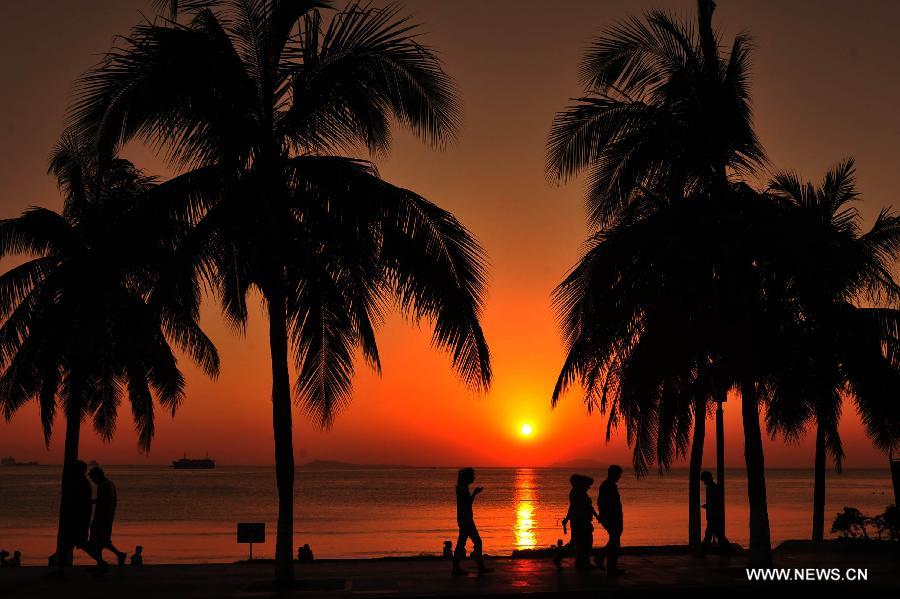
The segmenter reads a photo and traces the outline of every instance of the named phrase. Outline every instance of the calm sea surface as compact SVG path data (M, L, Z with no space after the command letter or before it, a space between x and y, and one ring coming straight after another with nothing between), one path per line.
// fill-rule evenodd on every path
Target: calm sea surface
M130 553L136 544L144 545L147 563L221 562L247 558L247 546L236 544L235 522L266 522L267 542L254 546L254 557L272 557L274 550L276 499L273 469L264 467L220 467L206 471L178 471L165 467L110 466L105 469L118 488L119 504L113 538L118 546ZM362 557L439 553L444 539L455 539L454 469L387 469L297 470L295 543L309 543L318 557ZM475 504L475 517L489 553L508 553L515 548L545 547L562 536L559 523L566 510L569 471L552 469L478 469L476 484L486 488ZM0 467L0 548L21 550L26 563L41 564L54 549L58 501L59 467ZM652 475L640 481L626 475L620 483L625 515L624 545L685 543L687 526L687 472L679 469L662 478ZM812 472L797 470L771 470L766 473L773 542L809 536L812 495ZM854 506L873 516L894 500L888 468L881 470L849 470L840 475L829 472L826 519L827 529L834 514L844 506ZM740 469L726 474L728 533L732 541L747 544L746 478ZM601 473L585 471L599 482ZM605 535L598 532L597 539L605 543Z

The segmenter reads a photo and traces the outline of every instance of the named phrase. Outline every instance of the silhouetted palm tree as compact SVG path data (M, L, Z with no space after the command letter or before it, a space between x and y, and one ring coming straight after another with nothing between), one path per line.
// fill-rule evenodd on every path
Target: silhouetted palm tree
M661 11L650 11L644 19L633 18L615 25L593 42L582 63L580 73L586 94L557 115L549 137L547 168L549 175L563 182L587 170L589 174L588 203L592 225L604 225L614 218L622 206L635 200L646 200L647 192L663 201L721 189L732 174L747 174L765 162L765 155L753 129L749 89L750 50L746 33L734 37L729 56L720 55L719 36L712 28L713 1L698 0L698 28Z
M853 160L847 160L829 171L820 186L802 182L795 173L778 174L770 184L770 191L790 207L796 246L795 281L804 316L810 367L809 388L810 412L816 421L815 480L812 537L814 541L823 541L824 533L826 451L830 452L839 469L843 453L838 427L843 395L854 399L870 438L885 452L890 450L897 422L889 409L900 393L896 372L900 311L877 304L896 306L900 300L900 287L893 279L892 270L900 251L900 218L886 210L882 211L869 231L863 232L860 226L860 215L852 203L858 199ZM859 307L858 303L868 301L878 307ZM778 415L772 414L777 427Z
M337 155L364 146L377 155L390 149L392 120L431 143L440 144L453 137L459 124L453 85L433 52L419 41L420 30L392 6L384 10L354 3L325 23L317 9L328 2L261 0L223 0L180 5L188 23L140 24L100 66L84 78L73 121L111 145L137 137L166 148L176 165L192 169L179 177L187 201L183 210L198 223L190 240L199 268L219 290L227 318L241 329L246 321L246 294L256 288L262 294L268 314L273 383L272 404L279 514L276 548L276 581L286 587L293 581L292 548L294 467L289 360L299 369L294 389L298 402L326 428L350 398L354 349L360 347L371 366L380 367L374 332L389 299L415 320L427 317L434 325L434 345L450 352L455 369L472 389L486 390L491 378L488 349L479 322L484 286L483 252L468 231L450 214L419 196L383 182L371 164Z
M752 509L752 562L762 564L770 560L759 414L759 407L777 398L786 365L796 361L797 305L791 300L789 282L776 268L790 238L777 203L738 184L724 201L718 196L692 197L620 222L592 236L584 256L556 291L555 304L561 320L568 351L554 394L554 403L571 383L580 381L588 404L610 412L610 428L623 421L634 450L634 466L640 476L654 461L666 469L674 456L684 453L689 443L690 422L700 398L708 398L722 388L741 388L745 444Z
M189 353L208 375L216 376L219 364L215 348L197 325L199 298L194 282L176 277L174 246L184 229L165 212L166 191L123 159L101 160L72 135L65 135L52 156L50 167L66 200L61 214L45 208L30 208L17 218L0 220L0 257L28 254L33 257L0 276L0 405L7 420L28 400L38 400L45 439L48 445L58 404L67 418L62 482L77 459L81 420L91 416L95 430L106 440L113 436L119 406L124 395L129 399L141 449L148 452L154 432L154 395L161 406L174 413L184 396L184 380L168 340Z
M607 226L615 222L624 206L637 203L650 210L687 196L712 194L724 199L731 191L731 177L749 173L765 162L765 155L753 129L749 89L749 46L746 34L735 36L728 56L721 55L718 35L711 27L715 5L711 0L698 0L698 28L657 10L649 13L644 20L634 18L614 26L592 44L581 66L581 77L587 94L557 115L549 138L547 172L562 182L586 170L589 174L588 205L593 226ZM689 427L692 421L696 424L690 461L689 538L691 545L700 545L700 473L707 397L697 397L693 403L693 417L681 420ZM712 396L718 401L723 397L721 388Z

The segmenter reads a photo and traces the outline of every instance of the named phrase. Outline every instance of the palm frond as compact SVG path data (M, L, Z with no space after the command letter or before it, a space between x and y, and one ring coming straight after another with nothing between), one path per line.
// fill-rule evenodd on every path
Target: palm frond
M251 79L222 22L207 8L196 13L189 25L167 27L151 24L138 25L110 51L103 61L79 79L76 89L76 100L70 111L69 120L78 135L97 138L101 149L109 148L111 152L137 136L158 148L165 147L174 163L179 165L232 164L236 157L245 159L249 158L245 141L257 127L256 120L259 116L257 86Z
M353 370L353 350L356 343L346 298L329 273L321 273L325 276L310 278L298 289L293 289L292 310L295 314L291 331L292 343L295 349L295 361L300 365L295 388L301 407L324 428L329 428L333 423L334 417L349 403Z
M36 207L31 207L16 218L0 220L0 257L19 254L28 254L39 256L62 250L71 239L70 226L62 216L52 210Z
M323 31L317 11L305 14L300 53L304 61L293 76L293 102L281 124L282 131L298 145L309 150L347 149L356 144L363 144L374 152L385 152L390 146L389 116L429 143L440 146L455 137L459 127L459 106L453 82L432 50L418 41L419 28L406 17L400 17L398 4L378 9L367 4L354 3L335 15Z

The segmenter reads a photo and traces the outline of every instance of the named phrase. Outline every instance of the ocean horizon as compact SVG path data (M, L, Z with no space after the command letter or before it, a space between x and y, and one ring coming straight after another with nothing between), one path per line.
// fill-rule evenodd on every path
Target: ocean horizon
M254 545L254 558L273 558L277 504L273 466L219 466L210 470L176 470L169 466L103 466L118 488L119 501L113 538L118 547L130 553L136 545L143 545L147 563L203 563L230 562L248 558L249 547L236 542L237 522L265 522L266 542ZM443 541L456 539L454 492L456 469L447 467L352 465L346 467L297 467L295 495L295 544L309 543L317 558L366 558L440 554ZM488 554L503 555L515 550L547 547L563 537L560 523L566 512L570 473L578 471L595 477L592 500L603 474L600 468L562 466L533 468L478 467L476 485L486 489L475 503L475 516ZM25 467L6 467L0 470L0 548L22 551L25 564L43 565L55 547L59 485L59 466L44 465ZM626 475L620 482L625 518L624 545L684 545L687 537L687 469L677 468L660 477L655 472L640 480ZM810 537L813 483L812 469L774 468L766 472L773 543ZM835 514L848 505L874 516L893 501L889 469L849 468L840 475L829 469L826 508L826 532ZM746 546L748 538L748 511L744 470L726 469L727 533L732 541ZM598 529L595 543L605 543L605 533ZM76 552L76 563L90 563L81 552Z
M499 466L470 463L431 465L349 462L334 460L315 460L295 464L295 470L314 469L328 469L332 470L357 469L422 469L426 470L445 469L454 470L466 467L471 467L477 470L514 470L523 469L546 470L571 470L573 473L581 469L605 473L608 463L599 461L589 463L577 460L540 466L526 465ZM101 462L94 460L86 460L90 466L98 465L105 469L109 467L124 468L172 468L172 460L151 463ZM232 462L224 463L213 456L209 456L215 463L215 469L228 468L268 468L274 470L274 465L270 463L250 463ZM35 462L22 460L11 466L0 466L0 472L7 472L6 468L62 467L62 462ZM885 465L844 467L844 471L887 471L889 479L889 467L885 459ZM812 467L798 466L785 466L783 467L767 467L766 472L783 471L812 471ZM688 470L688 465L678 465L671 468L661 476ZM621 463L625 471L624 478L633 477L630 463ZM658 470L652 466L646 478L659 476ZM734 471L744 473L744 467L726 467L726 472ZM715 465L708 465L703 468L715 473ZM200 459L200 457L188 455L188 459ZM829 466L833 474L840 476Z

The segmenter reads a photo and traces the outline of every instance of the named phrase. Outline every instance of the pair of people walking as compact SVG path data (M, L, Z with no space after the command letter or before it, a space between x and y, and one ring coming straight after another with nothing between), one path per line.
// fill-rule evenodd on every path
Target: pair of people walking
M116 556L119 566L125 565L126 553L118 550L113 544L111 538L117 503L117 494L115 486L100 467L94 467L88 472L87 464L80 460L71 466L67 466L66 483L63 488L61 512L61 544L62 554L55 554L56 566L55 577L62 577L72 551L76 548L81 549L96 561L95 571L102 573L109 569L109 565L102 557L103 550L112 551ZM93 498L92 489L88 477L96 486L96 499Z
M570 523L572 528L572 542L566 547L562 547L553 560L559 568L565 552L574 546L576 556L576 567L580 569L591 569L590 559L593 545L593 519L596 518L608 533L609 539L606 545L594 559L598 567L604 568L604 559L609 575L618 575L625 572L618 569L618 556L623 528L623 512L617 485L623 471L620 466L613 465L608 468L608 478L600 485L596 511L588 494L594 479L583 475L575 474L570 479L572 487L569 497L569 510L563 522L563 531ZM494 571L485 565L483 554L483 543L474 521L473 502L484 489L477 487L470 492L469 487L476 481L474 468L465 468L458 471L456 491L457 520L459 531L454 553L452 575L464 576L469 573L462 568L460 563L465 554L466 542L471 539L473 546L472 556L477 563L479 575Z
M566 546L561 546L554 557L554 564L561 569L563 557L574 549L576 568L585 570L592 569L590 558L593 551L593 521L595 517L608 534L608 542L593 559L598 567L607 570L608 574L613 576L623 574L623 570L618 569L618 557L623 529L623 514L621 500L617 485L623 471L619 465L611 465L608 469L608 475L599 488L596 511L591 501L588 491L594 482L592 478L577 473L570 477L571 489L569 497L569 509L562 523L564 534L568 523L571 525L571 542Z

